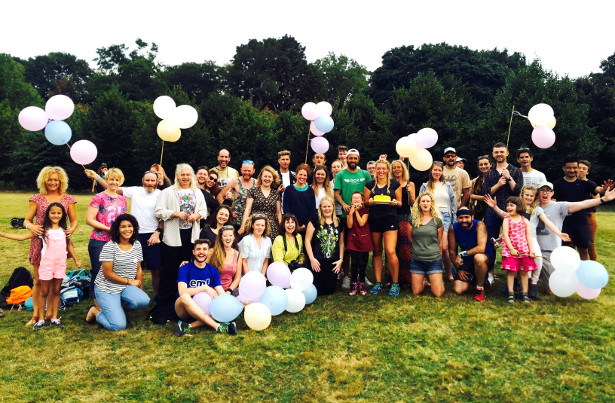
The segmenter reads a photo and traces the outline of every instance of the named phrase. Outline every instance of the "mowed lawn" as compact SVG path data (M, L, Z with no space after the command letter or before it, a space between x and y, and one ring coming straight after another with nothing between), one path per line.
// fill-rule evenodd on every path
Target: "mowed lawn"
M145 320L146 311L130 313L128 330L114 333L83 322L90 302L85 301L61 313L64 328L45 327L38 331L23 326L31 312L8 312L0 321L0 395L3 400L38 401L42 400L240 401L273 400L289 401L358 400L387 401L612 401L615 394L615 296L612 279L597 300L587 301L575 295L566 299L550 296L531 304L507 304L502 296L503 280L499 280L484 303L475 303L470 296L454 296L448 283L446 295L437 300L428 293L415 298L406 288L397 299L387 295L350 297L344 292L318 299L299 313L275 316L268 330L254 332L238 317L239 335L232 337L201 328L179 339L172 335L175 324L155 325ZM608 268L611 278L615 273L615 213L599 212L598 259ZM15 266L28 267L28 243L0 239L0 283L5 284ZM11 217L24 217L30 193L4 193L0 193L0 231L18 231L10 228ZM91 230L85 224L85 212L91 195L77 196L80 225L74 237L79 257L88 269L87 244ZM152 290L146 273L146 291Z

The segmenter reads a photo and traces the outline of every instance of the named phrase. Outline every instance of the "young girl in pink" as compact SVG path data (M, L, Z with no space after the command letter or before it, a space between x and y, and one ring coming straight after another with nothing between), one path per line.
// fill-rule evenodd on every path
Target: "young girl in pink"
M352 287L349 295L353 296L358 293L363 296L368 292L365 289L365 272L369 256L369 252L373 250L370 228L368 222L368 218L369 210L363 206L363 194L357 191L352 194L351 199L351 207L347 217L347 221L348 235L346 248L349 252L351 259L351 271Z
M63 326L57 316L59 307L61 285L66 271L67 249L74 260L78 262L71 243L67 239L65 232L67 228L66 218L67 216L66 212L60 203L55 202L50 204L46 211L42 226L43 228L43 246L40 264L38 271L41 284L41 295L44 301L47 299L48 314L51 318L51 324L57 326ZM9 239L22 241L34 237L33 233L29 232L23 235L0 233L0 237L4 237ZM38 329L44 326L46 320L40 319L33 325L34 329Z
M518 197L509 197L506 202L506 208L508 215L503 222L502 266L502 270L507 270L508 302L515 303L514 288L514 279L517 272L520 272L522 289L522 293L523 302L529 303L531 301L528 295L528 272L538 269L533 259L535 254L529 221L520 214L524 210L523 201Z

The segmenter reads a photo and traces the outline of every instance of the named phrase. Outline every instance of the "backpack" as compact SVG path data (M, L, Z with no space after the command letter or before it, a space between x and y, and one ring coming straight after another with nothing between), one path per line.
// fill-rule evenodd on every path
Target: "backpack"
M25 285L11 289L10 294L8 298L6 298L6 303L12 305L23 304L28 298L32 296L32 287Z
M7 283L4 287L0 292L0 301L3 302L10 296L11 290L20 286L28 285L31 289L33 286L33 279L31 273L25 267L19 267L14 270L9 279Z
M62 282L60 293L60 308L65 309L77 303L86 298L89 298L91 293L91 282L90 278L91 276L90 271L82 269L80 270L75 270L67 272Z
M25 218L12 218L11 221L11 226L16 229L25 229L24 224L23 226Z
M60 304L59 308L64 309L73 305L79 302L83 299L83 293L81 289L77 287L73 286L68 287L64 288L60 291Z

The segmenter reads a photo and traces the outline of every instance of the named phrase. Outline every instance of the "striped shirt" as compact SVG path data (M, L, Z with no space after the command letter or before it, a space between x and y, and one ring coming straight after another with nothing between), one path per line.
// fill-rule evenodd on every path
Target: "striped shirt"
M99 258L100 262L113 262L113 272L120 276L131 280L136 278L138 263L143 261L142 248L140 242L136 240L131 249L127 251L122 251L115 242L109 241L104 245ZM94 283L101 291L110 294L115 294L120 293L126 288L126 284L119 284L106 279L101 270L97 276Z

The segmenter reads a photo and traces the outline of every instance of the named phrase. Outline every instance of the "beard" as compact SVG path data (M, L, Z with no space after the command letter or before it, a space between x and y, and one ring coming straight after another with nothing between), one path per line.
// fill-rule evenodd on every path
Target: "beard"
M349 168L355 170L357 166L357 162L351 161L353 162L348 161L347 164Z

